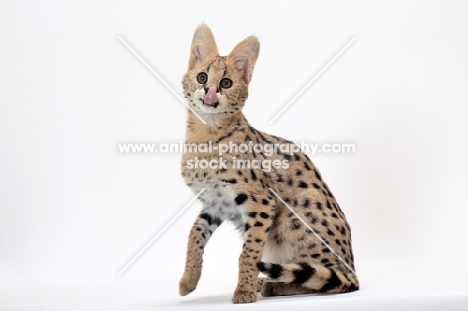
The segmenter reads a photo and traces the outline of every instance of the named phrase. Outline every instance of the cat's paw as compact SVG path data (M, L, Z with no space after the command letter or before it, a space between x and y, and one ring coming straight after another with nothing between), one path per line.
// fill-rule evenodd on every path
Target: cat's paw
M236 290L232 299L233 303L237 304L240 303L251 303L256 301L257 299L257 295L256 291L252 290L242 289L236 289Z
M197 283L197 282L192 280L188 277L184 275L180 281L179 284L179 293L181 296L185 296L187 295L196 289Z
M277 293L275 293L275 289L277 288L277 283L275 282L268 282L264 284L263 285L263 289L262 287L261 293L263 297L268 297L277 296Z

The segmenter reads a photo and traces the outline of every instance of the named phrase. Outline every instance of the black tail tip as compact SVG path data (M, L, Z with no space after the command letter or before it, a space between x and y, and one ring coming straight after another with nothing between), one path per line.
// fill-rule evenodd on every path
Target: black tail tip
M262 262L258 262L257 264L257 268L262 272L265 272L266 271L265 264Z

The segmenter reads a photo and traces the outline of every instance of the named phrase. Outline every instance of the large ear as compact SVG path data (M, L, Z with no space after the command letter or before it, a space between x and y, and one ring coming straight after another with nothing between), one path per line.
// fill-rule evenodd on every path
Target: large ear
M218 51L214 37L209 27L203 24L198 26L194 33L192 41L191 48L189 63L189 70L193 69L197 65L204 62L208 57L218 55Z
M257 38L253 36L249 36L237 45L229 55L228 57L233 63L235 68L240 74L242 78L247 85L250 82L253 71L254 66L258 57L260 48L260 44Z

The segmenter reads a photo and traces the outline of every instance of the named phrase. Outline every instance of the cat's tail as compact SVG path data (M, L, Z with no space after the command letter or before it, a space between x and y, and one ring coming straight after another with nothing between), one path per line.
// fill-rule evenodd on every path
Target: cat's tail
M346 274L336 269L328 268L323 265L303 262L299 263L278 264L259 262L257 265L258 269L272 281L296 284L309 289L314 290L319 293L342 293L355 291L359 289L359 282L355 274L350 272L351 273Z

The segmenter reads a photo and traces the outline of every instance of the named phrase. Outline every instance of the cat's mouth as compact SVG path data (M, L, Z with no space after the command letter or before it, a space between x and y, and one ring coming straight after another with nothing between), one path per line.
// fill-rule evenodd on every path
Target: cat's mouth
M210 107L217 108L218 104L219 106L219 101L214 102L212 103L208 103L204 101L203 100L203 105Z

